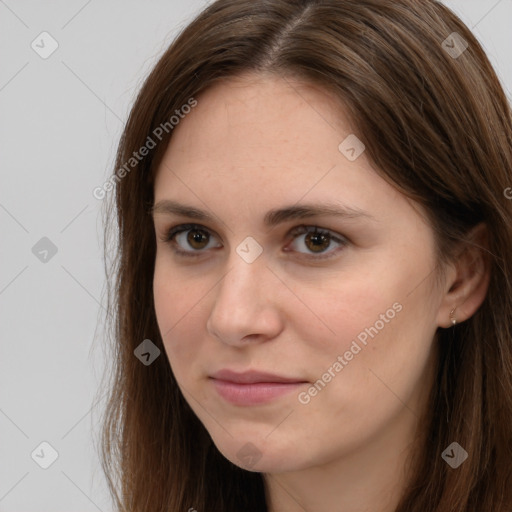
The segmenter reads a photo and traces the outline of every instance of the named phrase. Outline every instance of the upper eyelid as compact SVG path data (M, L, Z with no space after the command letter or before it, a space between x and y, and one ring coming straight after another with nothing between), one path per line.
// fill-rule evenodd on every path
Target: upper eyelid
M197 228L202 229L215 236L220 237L215 230L204 225L192 222L186 222L172 225L163 229L165 237L171 230L175 231L174 235ZM287 230L287 234L293 233L293 231L303 228L307 228L316 229L321 232L327 232L334 236L348 241L348 238L340 233L332 229L324 227L318 224L310 223L311 224L302 223L291 227ZM276 231L272 229L268 231Z

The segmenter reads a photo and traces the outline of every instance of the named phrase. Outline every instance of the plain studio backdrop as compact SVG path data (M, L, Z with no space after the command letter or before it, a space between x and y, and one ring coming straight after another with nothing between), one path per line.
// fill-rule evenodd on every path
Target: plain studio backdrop
M0 190L1 257L0 276L1 339L0 359L0 512L107 512L113 509L92 440L103 401L92 407L104 365L101 347L102 325L98 326L104 283L102 248L101 200L94 197L93 190L103 185L112 171L117 143L132 103L143 79L180 29L207 3L202 0L122 0L74 0L70 1L0 0L1 65L0 70L0 135L2 186ZM486 50L510 98L512 89L512 30L512 0L446 0L446 4L454 10L473 31Z

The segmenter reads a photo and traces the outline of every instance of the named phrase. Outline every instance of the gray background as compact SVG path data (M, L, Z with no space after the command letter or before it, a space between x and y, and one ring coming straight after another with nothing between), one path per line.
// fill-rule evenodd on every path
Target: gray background
M104 283L101 210L102 202L91 195L94 188L103 184L113 169L116 146L127 114L143 79L176 34L207 3L203 0L133 1L109 0L35 1L0 0L0 154L2 186L0 190L1 259L0 274L1 342L0 357L0 512L111 511L112 507L93 444L103 403L94 404L103 369L102 330L101 320ZM512 30L512 0L452 0L444 2L458 13L483 44L511 99L512 83ZM59 45L56 51L45 60L30 46L34 40L39 52L49 51L51 42L38 36L46 30ZM38 465L51 461L51 450L40 443L47 442L58 452L58 459L46 470ZM45 236L58 251L53 255L47 241L38 242Z

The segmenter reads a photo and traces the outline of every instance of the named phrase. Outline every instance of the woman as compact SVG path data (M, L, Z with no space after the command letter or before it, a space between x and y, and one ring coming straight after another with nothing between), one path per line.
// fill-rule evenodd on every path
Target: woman
M111 390L102 439L103 466L119 511L293 511L459 512L512 510L512 204L506 192L512 184L512 127L510 106L486 55L466 26L446 7L432 0L302 0L218 0L202 12L175 40L148 77L132 109L117 155L115 205L119 227L110 298L114 344Z

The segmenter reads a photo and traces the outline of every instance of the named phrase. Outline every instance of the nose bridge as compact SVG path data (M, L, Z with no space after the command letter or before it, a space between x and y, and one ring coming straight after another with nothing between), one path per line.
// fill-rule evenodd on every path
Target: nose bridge
M268 311L269 305L267 280L275 278L266 266L265 259L260 255L252 261L244 258L244 254L240 255L236 249L230 256L227 272L218 284L217 291L208 322L208 328L210 332L225 342L235 343L247 336L253 334L264 334L269 325Z
M265 288L263 285L269 271L265 264L264 258L261 255L252 261L245 258L239 254L240 245L237 249L232 251L228 266L228 271L219 284L219 291L217 296L216 305L226 300L231 308L240 307L247 308L248 303L257 306Z

